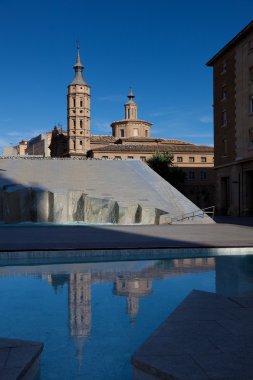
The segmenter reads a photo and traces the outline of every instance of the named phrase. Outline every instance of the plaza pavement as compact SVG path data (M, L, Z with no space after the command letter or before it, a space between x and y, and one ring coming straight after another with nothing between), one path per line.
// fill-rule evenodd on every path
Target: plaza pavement
M253 248L253 227L231 224L216 223L207 225L186 224L178 225L134 225L122 226L118 225L96 226L47 226L26 225L14 226L4 225L0 227L0 251L49 250L67 250L136 249L161 248L210 248L233 247L241 248L246 247Z

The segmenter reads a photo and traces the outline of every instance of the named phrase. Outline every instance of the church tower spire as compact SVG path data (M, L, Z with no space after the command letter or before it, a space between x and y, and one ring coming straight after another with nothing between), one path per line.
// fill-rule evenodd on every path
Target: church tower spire
M86 82L83 77L83 71L84 67L81 62L80 53L80 48L78 43L77 48L77 57L76 62L74 66L75 76L72 82L68 87L68 96L67 94L68 102L67 108L68 122L68 156L84 156L90 148L90 87Z
M135 95L133 94L132 85L130 85L130 91L128 95L128 101L125 105L125 119L130 120L137 120L137 105L134 101Z

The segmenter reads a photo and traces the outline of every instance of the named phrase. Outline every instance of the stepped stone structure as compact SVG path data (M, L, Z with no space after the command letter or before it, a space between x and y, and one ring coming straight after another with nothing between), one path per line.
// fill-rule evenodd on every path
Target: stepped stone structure
M205 215L182 220L181 215L194 212L201 214L201 210L172 186L152 170L144 163L138 160L126 161L115 161L60 159L43 160L35 159L2 159L0 163L0 220L5 223L37 222L72 223L70 222L131 224L137 223L146 224L155 224L175 222L180 223L213 223L212 219Z

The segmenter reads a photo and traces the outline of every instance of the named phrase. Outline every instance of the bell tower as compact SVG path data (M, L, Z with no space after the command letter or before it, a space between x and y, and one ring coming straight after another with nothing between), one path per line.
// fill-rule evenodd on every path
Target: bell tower
M133 93L132 86L130 86L130 92L128 96L128 101L125 105L125 119L128 120L136 120L138 119L137 114L137 105L133 100L135 96Z
M68 87L67 104L67 114L68 136L68 156L72 157L75 156L85 156L90 148L90 86L86 82L83 77L82 73L84 68L81 62L80 55L80 49L78 44L77 49L77 58L75 66L74 64L75 75L74 79Z
M146 121L138 119L138 115L137 113L138 109L137 105L134 100L135 96L132 89L132 86L130 86L130 91L128 95L128 101L124 104L125 112L125 119L116 121L111 124L112 130L112 135L117 139L121 139L142 138L147 139L145 138L150 138L150 131L152 124Z

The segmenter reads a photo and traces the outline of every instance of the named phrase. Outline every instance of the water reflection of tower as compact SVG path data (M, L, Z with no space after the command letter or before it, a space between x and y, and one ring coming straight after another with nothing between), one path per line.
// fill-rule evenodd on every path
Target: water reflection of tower
M130 316L132 322L134 321L137 314L139 310L139 299L151 293L152 289L152 283L151 279L137 276L132 277L129 275L122 275L116 277L114 284L113 292L114 294L127 297L127 311Z
M91 273L71 273L69 280L69 292L68 296L69 310L69 326L70 334L75 340L77 360L78 360L79 368L81 367L84 346L91 329Z

